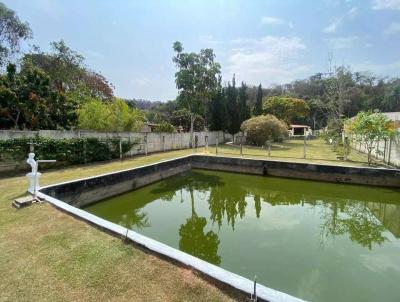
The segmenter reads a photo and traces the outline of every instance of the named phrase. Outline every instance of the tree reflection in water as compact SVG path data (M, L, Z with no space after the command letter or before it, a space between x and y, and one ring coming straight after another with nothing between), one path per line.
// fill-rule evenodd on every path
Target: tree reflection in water
M129 214L126 214L122 215L121 220L119 224L129 229L134 229L134 226L135 227L139 229L152 226L150 224L146 213L142 213L140 208L132 210Z
M364 247L368 247L370 251L374 244L380 245L389 239L382 234L386 231L385 226L377 219L367 206L365 202L357 202L347 201L342 203L336 202L326 205L330 207L330 213L324 213L323 217L322 234L323 238L321 239L332 237L339 235L349 234L350 239Z
M180 250L181 250L206 261L218 265L221 263L221 258L218 254L218 249L220 241L216 233L212 231L205 232L204 228L207 224L207 219L204 217L199 217L196 212L195 207L195 201L194 192L208 192L212 186L222 186L223 184L218 176L205 176L203 173L192 172L186 177L177 182L166 180L163 186L154 190L155 193L166 192L163 196L163 200L172 200L175 195L180 191L180 199L182 203L182 189L189 191L191 200L191 216L187 218L185 223L180 226L179 233L180 238L179 245ZM174 189L170 190L172 186Z
M322 243L332 237L347 234L352 241L371 250L375 244L380 245L389 239L383 235L387 228L375 216L367 206L366 202L344 198L348 196L327 192L325 196L319 196L315 193L315 183L304 189L300 194L300 190L287 188L283 191L260 187L256 184L242 183L238 182L226 184L218 175L192 171L185 176L178 179L165 180L163 186L153 191L159 194L162 193L162 200L172 200L179 191L182 200L182 190L190 193L192 210L191 215L180 227L179 232L180 238L179 245L180 249L211 263L219 264L222 259L218 255L218 248L220 241L217 234L212 231L204 232L208 220L204 217L198 217L195 208L196 197L201 193L209 193L208 204L211 221L221 227L224 222L234 230L236 221L245 217L248 204L253 199L256 217L260 219L263 201L272 206L308 205L313 206L320 205L324 206L321 229Z

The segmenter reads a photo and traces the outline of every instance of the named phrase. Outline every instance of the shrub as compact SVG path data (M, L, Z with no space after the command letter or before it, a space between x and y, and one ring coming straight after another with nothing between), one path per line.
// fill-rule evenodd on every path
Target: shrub
M104 131L137 131L142 128L144 119L142 114L138 109L130 108L122 99L117 99L113 102L103 102L99 99L91 98L78 111L79 128Z
M23 138L4 140L0 140L0 160L11 160L20 162L27 158L29 151L29 143L32 142L34 146L35 159L53 159L57 160L57 165L66 165L87 163L108 160L115 158L119 158L119 138L100 139L96 138L82 138L60 139L54 139L39 137L37 138ZM122 141L122 153L128 152L139 141Z
M175 127L171 124L165 121L164 121L157 125L154 131L155 132L161 132L172 133L176 132L176 131Z
M254 144L258 146L264 145L266 141L270 139L276 141L283 139L287 136L287 127L286 123L278 119L273 115L268 114L266 115L262 115L251 118L243 122L241 126L241 130L247 133L246 138L247 142Z

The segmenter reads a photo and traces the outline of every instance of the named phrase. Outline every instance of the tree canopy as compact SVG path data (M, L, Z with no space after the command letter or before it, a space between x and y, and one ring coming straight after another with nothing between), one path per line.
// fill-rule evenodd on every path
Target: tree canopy
M7 6L0 2L0 66L5 64L9 57L20 50L20 44L21 40L26 40L32 37L32 32L27 22L22 22L13 10L9 9Z
M385 115L381 113L366 112L360 111L357 115L353 120L348 120L346 126L346 130L355 136L356 140L363 144L367 151L368 159L368 163L371 164L372 158L372 151L376 148L379 141L381 140L388 139L395 136L396 132L394 122L388 119Z
M276 96L272 97L268 97L264 99L263 108L264 113L273 115L289 124L292 123L295 118L303 118L307 116L309 112L309 106L304 100L296 98L283 96Z

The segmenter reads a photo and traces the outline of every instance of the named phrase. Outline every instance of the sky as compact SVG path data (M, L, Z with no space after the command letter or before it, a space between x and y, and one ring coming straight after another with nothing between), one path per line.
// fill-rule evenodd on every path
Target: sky
M20 19L29 23L34 35L29 43L37 45L44 51L48 51L50 42L62 39L73 49L82 54L86 59L86 63L92 70L99 71L114 84L116 96L127 98L139 98L157 101L164 101L176 98L177 92L174 80L176 69L172 61L173 53L172 45L174 41L181 41L185 51L198 51L203 48L213 48L222 69L223 82L228 82L235 73L237 82L243 81L249 85L261 84L266 87L308 77L318 72L328 72L330 57L334 65L349 65L353 71L370 71L379 76L400 77L400 0L212 0L108 0L2 0L8 7L16 11ZM27 44L22 49L29 49Z

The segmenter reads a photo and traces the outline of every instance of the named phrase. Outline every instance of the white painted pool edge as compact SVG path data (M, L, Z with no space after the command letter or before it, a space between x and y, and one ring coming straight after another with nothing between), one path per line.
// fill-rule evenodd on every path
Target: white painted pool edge
M132 241L147 248L152 251L168 257L193 268L216 280L229 285L244 292L249 294L253 293L253 281L214 265L157 241L137 233L124 227L101 218L85 211L70 205L64 202L38 191L38 197L42 198L54 206L87 221L112 232L128 238ZM264 300L272 302L304 302L304 300L295 297L259 284L257 284L257 296Z

